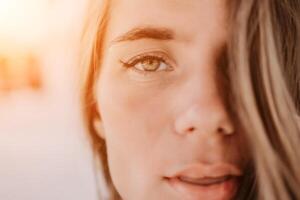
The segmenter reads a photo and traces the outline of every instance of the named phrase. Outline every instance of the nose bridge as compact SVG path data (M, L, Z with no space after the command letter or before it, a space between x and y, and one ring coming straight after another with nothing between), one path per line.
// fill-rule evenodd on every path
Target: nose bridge
M186 84L185 89L186 91L190 91L189 94L185 95L187 98L184 99L181 112L178 115L175 121L175 126L176 132L180 134L193 133L209 134L222 132L223 133L230 134L234 131L233 125L230 119L220 94L219 93L216 81L215 82L211 75L210 77L206 77L195 79L194 80L190 79L190 82Z

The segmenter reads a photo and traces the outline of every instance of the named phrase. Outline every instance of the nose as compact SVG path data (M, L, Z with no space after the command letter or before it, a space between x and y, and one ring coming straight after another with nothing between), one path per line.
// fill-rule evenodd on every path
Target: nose
M214 134L231 135L235 132L233 124L229 117L223 104L219 102L215 103L212 100L208 103L196 103L188 107L184 112L179 115L175 121L175 132L181 135L194 134L210 135Z

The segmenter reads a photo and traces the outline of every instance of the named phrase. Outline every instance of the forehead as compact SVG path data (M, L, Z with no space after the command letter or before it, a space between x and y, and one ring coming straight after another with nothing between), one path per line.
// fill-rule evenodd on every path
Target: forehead
M108 31L109 32L108 37L111 39L133 28L141 26L162 27L168 28L174 30L177 39L193 41L206 37L224 37L226 34L227 19L226 0L112 0L111 16Z

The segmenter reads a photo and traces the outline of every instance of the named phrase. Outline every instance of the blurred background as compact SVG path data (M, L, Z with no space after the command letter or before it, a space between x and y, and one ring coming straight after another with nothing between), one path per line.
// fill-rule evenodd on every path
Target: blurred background
M85 133L80 114L78 64L79 43L88 0L0 0L0 200L96 200L97 196L95 184L95 177L93 172L91 151Z

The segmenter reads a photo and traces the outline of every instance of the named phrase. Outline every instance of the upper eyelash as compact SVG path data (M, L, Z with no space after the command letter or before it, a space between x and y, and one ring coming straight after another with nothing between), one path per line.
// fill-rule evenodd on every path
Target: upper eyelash
M136 64L148 58L157 59L161 61L166 63L167 65L172 66L168 61L168 59L164 57L166 56L161 55L157 55L157 53L144 53L146 54L142 54L134 57L128 61L127 62L120 60L120 61L126 68L130 68L134 66Z
M146 56L148 55L132 60L132 61L125 62L121 60L120 62L126 67L128 68L132 67L138 63L148 59L156 59L160 61L167 62L164 59L156 56L148 56L150 55Z

